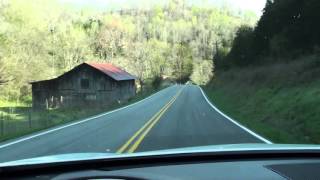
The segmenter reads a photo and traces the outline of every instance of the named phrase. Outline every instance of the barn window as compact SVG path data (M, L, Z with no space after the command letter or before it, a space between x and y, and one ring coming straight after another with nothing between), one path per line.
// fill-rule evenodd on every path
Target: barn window
M89 87L89 79L81 79L81 88L84 89L88 89Z
M117 87L117 83L113 81L112 84L112 89L116 89Z

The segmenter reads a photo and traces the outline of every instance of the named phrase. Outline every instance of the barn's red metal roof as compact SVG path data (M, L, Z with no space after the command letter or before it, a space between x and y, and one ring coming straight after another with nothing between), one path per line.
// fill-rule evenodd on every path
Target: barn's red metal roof
M84 64L86 64L96 69L109 76L115 80L119 81L126 80L132 80L136 79L136 77L121 69L109 63L101 63L87 62Z
M85 62L74 68L74 69L84 64L88 65L93 68L105 74L117 81L128 80L133 80L137 79L136 77L121 69L109 63L101 63L89 62ZM48 81L55 80L63 76L67 73L73 70L73 69L55 78L46 80L34 81L28 83L32 84L35 83Z

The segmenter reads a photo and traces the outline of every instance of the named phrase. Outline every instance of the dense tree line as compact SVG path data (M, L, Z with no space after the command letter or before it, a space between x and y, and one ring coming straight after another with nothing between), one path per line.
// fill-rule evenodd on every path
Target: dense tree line
M243 26L238 29L237 34L233 42L233 46L229 54L221 57L217 63L222 68L226 68L232 66L246 66L252 64L258 64L265 63L266 59L273 61L281 59L291 59L302 55L315 53L319 52L320 42L320 25L317 23L320 17L320 1L314 0L303 1L299 0L268 0L265 7L261 18L253 30L251 27Z
M157 84L161 79L166 78L182 82L187 80L191 77L196 83L205 84L213 75L213 60L217 50L216 44L219 43L220 48L227 52L230 48L237 28L243 25L253 25L256 17L246 13L239 14L226 8L189 6L184 0L173 0L166 6L156 6L150 9L126 9L102 12L90 10L77 10L62 6L58 2L45 0L35 0L31 1L19 0L0 0L0 82L1 86L0 97L22 100L30 96L30 81L41 80L55 77L69 70L75 66L85 61L110 62L123 68L137 76L141 85L150 82Z

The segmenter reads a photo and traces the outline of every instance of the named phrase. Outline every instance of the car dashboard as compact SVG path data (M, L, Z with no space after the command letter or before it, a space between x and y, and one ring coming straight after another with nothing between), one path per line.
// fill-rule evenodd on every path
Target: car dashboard
M158 180L167 179L169 180L186 179L320 179L320 155L318 152L306 151L302 152L292 151L253 151L255 152L201 153L189 153L147 156L139 156L123 158L111 158L96 160L90 160L31 165L26 165L0 168L0 179L53 179L57 180L62 179L136 179L138 180L153 179Z

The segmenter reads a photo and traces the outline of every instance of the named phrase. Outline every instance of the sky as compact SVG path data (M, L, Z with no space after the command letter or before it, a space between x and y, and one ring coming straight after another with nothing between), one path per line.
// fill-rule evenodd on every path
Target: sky
M149 7L155 4L165 4L168 0L134 0L59 0L60 2L69 4L74 5L80 7L90 7L102 9L117 9L121 8L138 7L144 6ZM224 5L228 5L234 8L244 10L250 10L254 12L259 16L262 14L262 10L265 6L266 0L201 0L203 1L195 0L187 0L189 3L201 5L201 1L202 2L206 1L207 3L219 6Z
M263 8L265 7L266 1L267 0L229 0L229 3L236 7L241 8L239 9L251 10L258 14L259 15L263 14L262 13Z

